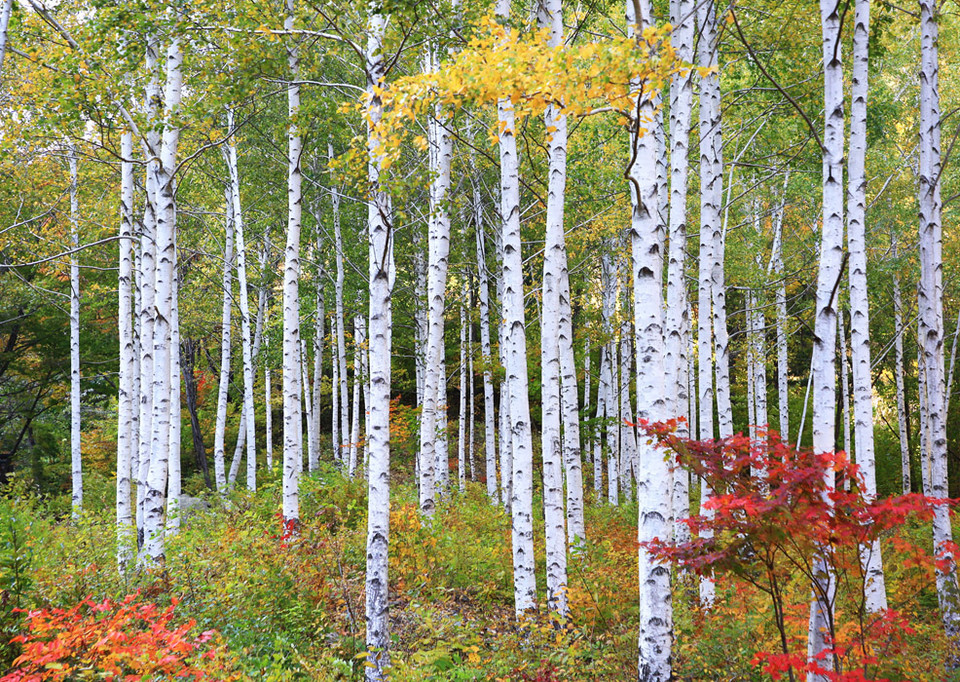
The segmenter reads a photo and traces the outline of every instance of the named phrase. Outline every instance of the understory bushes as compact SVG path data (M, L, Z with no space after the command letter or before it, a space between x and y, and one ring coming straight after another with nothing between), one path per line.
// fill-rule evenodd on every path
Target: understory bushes
M302 479L300 536L291 538L280 528L280 476L265 474L255 496L237 489L223 502L210 495L211 509L186 515L179 533L168 542L165 566L157 571L118 570L115 555L116 533L110 508L90 509L78 522L58 517L38 498L16 484L0 502L0 670L11 667L16 656L30 656L28 645L53 640L67 631L99 632L101 619L113 624L105 636L132 639L152 622L124 605L148 608L151 619L164 618L163 634L156 646L193 646L182 653L184 670L198 671L202 679L296 680L361 680L364 643L365 484L326 467ZM390 559L393 680L619 680L635 678L638 627L636 505L586 505L587 544L570 558L568 569L571 616L566 622L541 614L519 625L514 618L509 516L475 483L441 503L432 522L419 517L415 487L395 480L391 518ZM677 571L674 589L677 679L685 680L764 680L762 652L776 650L778 635L765 594L732 576L719 581L716 607L705 613L696 608L698 584L694 574ZM929 545L929 525L910 521L883 542L890 603L910 622L897 655L879 667L877 680L940 680L945 648L936 603L931 560L911 548ZM805 635L810 586L799 577L784 586L788 632L799 642ZM75 658L63 665L109 673L108 663ZM42 632L31 627L39 610L47 620ZM539 533L542 540L542 508L537 500ZM56 668L47 668L44 679L56 679ZM543 576L543 555L538 556L538 576Z

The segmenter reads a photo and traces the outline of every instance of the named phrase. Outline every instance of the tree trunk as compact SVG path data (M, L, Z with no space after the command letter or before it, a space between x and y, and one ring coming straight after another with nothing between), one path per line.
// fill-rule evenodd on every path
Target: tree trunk
M496 503L499 498L497 471L496 428L496 418L492 367L493 363L491 348L489 289L489 280L486 257L486 241L484 233L480 188L475 178L471 178L476 236L480 323L480 348L483 371L484 413L484 446L487 493L492 503Z
M245 429L247 468L247 486L249 491L256 491L256 453L252 349L251 326L247 283L246 256L240 195L240 188L236 144L235 138L228 142L225 152L230 177L236 246L239 299L241 318L241 344L243 364L243 421ZM227 112L228 128L234 130L234 117L232 109Z
M161 142L157 189L155 314L153 336L153 401L151 453L144 502L144 540L142 560L147 566L161 562L164 554L164 515L170 453L172 321L176 256L176 214L174 176L180 129L173 122L178 112L181 94L183 56L177 39L173 39L166 52L166 83L164 91L164 129Z
M519 160L516 147L514 108L509 97L498 100L498 108L503 255L503 285L502 312L506 334L506 369L509 400L510 427L512 444L512 488L511 511L515 610L518 617L536 607L536 582L533 543L532 493L532 470L533 460L526 357L526 337L520 225L519 180ZM510 6L509 0L497 0L496 15L503 22L508 21Z
M227 490L227 482L225 466L225 436L228 402L231 352L232 302L233 238L234 232L232 190L229 183L225 189L225 251L222 281L223 301L221 319L221 353L215 433L214 454L215 476L218 492L225 494Z
M912 490L910 451L907 423L907 416L904 381L904 363L903 336L905 332L903 321L901 294L899 276L893 275L893 297L895 332L895 377L897 401L898 430L901 458L902 488L903 494L909 494ZM896 238L892 239L892 255L895 260L897 256L897 247Z
M170 362L170 413L170 449L167 488L166 533L168 537L176 534L180 526L180 501L182 485L181 468L181 436L182 420L179 315L179 269L175 263L173 275L173 291L171 307ZM174 252L177 246L174 242Z
M392 330L391 294L394 281L393 243L390 230L392 219L390 197L380 186L382 158L378 142L372 131L381 118L381 102L373 87L384 87L385 63L382 52L387 17L372 9L368 22L368 38L366 56L369 154L368 167L369 304L370 420L368 505L366 587L366 648L365 676L369 682L382 682L389 664L388 560L390 503L389 492L390 429L389 425Z
M664 344L662 281L663 260L659 233L661 221L657 211L659 184L655 171L657 154L656 135L642 135L639 121L631 136L634 157L629 167L632 209L629 233L631 241L638 393L640 418L656 422L666 417L664 355L661 350ZM639 619L640 623L638 677L642 682L665 682L672 678L671 661L673 620L670 570L641 545L639 549ZM671 500L669 466L662 452L649 439L643 438L638 485L638 542L670 537L671 529L668 524ZM627 23L636 32L653 25L652 12L648 0L638 0L641 17L634 16L633 2L627 2ZM640 92L635 83L636 97L641 98L637 110L646 121L653 120L655 103L650 94Z
M837 377L836 370L837 312L840 306L837 293L843 265L843 162L844 148L843 79L840 40L841 21L838 6L829 0L820 0L824 73L824 102L825 112L823 162L823 224L821 236L813 351L811 363L813 402L813 449L816 454L829 453L835 450L836 404ZM836 588L835 579L823 555L814 559L814 581L808 633L808 660L812 660L826 648L828 639L833 636L833 610ZM818 661L823 668L836 669L833 659ZM808 682L826 680L825 676L809 673ZM832 489L834 483L831 469L827 481L828 489Z
M919 180L921 281L919 291L920 331L930 435L930 496L940 499L947 499L947 448L944 385L942 248L940 126L939 65L938 42L939 34L938 17L939 11L935 0L920 0L921 41L920 98L920 157ZM933 530L934 551L937 557L936 580L942 619L947 636L955 645L960 637L960 599L949 509L946 505L939 505L934 509ZM948 659L948 671L960 668L960 657L954 647Z
M137 434L133 422L139 396L135 389L136 363L135 335L133 325L133 249L134 227L133 206L134 196L133 153L133 133L127 129L121 134L121 166L119 267L118 286L119 383L118 410L116 510L117 532L117 558L119 567L122 572L132 558L133 518L131 506L131 485L132 467ZM5 30L6 25L0 25L0 41ZM0 46L0 60L2 60L2 46Z
M71 238L70 273L70 355L71 374L70 389L71 438L72 518L78 519L83 509L83 485L81 452L80 369L80 346L79 339L80 317L80 288L79 265L79 219L77 153L75 146L71 143L68 150L68 157L70 173L70 208Z
M287 59L291 80L287 86L288 106L288 186L287 190L288 208L286 241L284 254L282 372L283 410L283 477L282 508L283 520L287 529L295 529L299 523L299 482L302 458L301 401L299 350L300 334L299 293L298 286L300 270L299 254L302 211L302 144L298 122L300 105L299 66L299 48L294 37L287 42ZM293 30L295 10L294 0L286 0L285 30Z
M721 94L719 76L719 52L715 3L705 2L697 6L700 35L698 43L698 66L714 70L701 77L699 99L700 160L701 172L700 194L701 242L699 296L709 295L709 306L701 297L699 314L709 316L709 323L705 320L699 323L699 346L701 401L701 431L713 439L713 398L716 397L718 432L721 439L732 435L732 415L730 405L724 271L724 236L720 213L723 197L721 110ZM700 601L709 608L714 600L714 582L706 575L700 583ZM709 497L711 492L708 485L701 485L701 506ZM715 379L715 390L710 391Z

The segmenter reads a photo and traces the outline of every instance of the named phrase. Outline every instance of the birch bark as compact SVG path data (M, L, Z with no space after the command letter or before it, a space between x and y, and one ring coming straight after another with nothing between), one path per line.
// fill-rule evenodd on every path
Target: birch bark
M173 121L178 112L181 97L183 56L178 39L173 38L166 52L166 82L164 90L164 127L161 143L157 182L157 201L155 307L153 338L153 407L151 437L151 450L144 502L144 533L142 561L147 565L155 565L162 560L164 553L164 517L170 452L172 320L176 258L176 211L174 187L177 151L180 131Z
M302 211L302 172L301 168L302 146L298 122L300 105L299 66L299 47L292 37L286 45L288 67L291 79L287 87L288 109L288 166L287 198L288 202L287 231L284 255L283 301L282 383L283 399L283 471L282 512L285 525L295 529L299 522L299 483L302 449L299 346L300 336L299 293L298 285L300 270L299 254ZM285 30L293 30L295 16L295 0L286 0Z
M518 617L536 607L536 583L533 542L532 493L532 439L529 409L524 297L520 226L519 183L519 162L516 146L514 110L509 97L498 100L498 109L503 257L503 286L502 311L506 333L506 363L512 455L512 487L511 510L515 610ZM497 0L496 16L504 24L509 18L510 0Z
M944 384L942 247L940 125L939 64L939 9L935 0L920 0L921 41L920 96L920 157L919 180L921 281L919 292L921 349L926 382L926 400L929 420L930 480L930 495L935 498L947 498L947 447ZM937 592L944 628L948 637L955 645L960 639L960 587L957 582L956 558L952 546L952 533L949 509L946 505L938 505L934 510L933 529L934 550L938 560L936 571ZM955 647L947 662L948 670L960 668L960 658Z
M370 4L367 32L366 64L368 107L368 164L369 306L370 413L367 542L367 561L365 587L366 640L367 654L365 675L368 682L380 682L385 679L389 661L388 561L390 504L389 491L390 430L389 425L392 330L391 294L394 280L393 243L390 229L392 218L390 198L380 185L382 155L373 129L381 118L381 101L374 88L383 88L386 65L383 54L383 44L387 18L377 4Z
M839 307L837 291L842 272L843 252L843 166L844 144L843 79L840 40L841 21L838 7L829 0L820 0L824 76L824 102L825 112L823 162L823 212L814 332L814 344L811 365L813 400L813 449L817 454L834 452L835 447L836 401L837 380L836 370L837 311ZM835 579L823 555L814 559L814 580L808 634L808 659L813 660L828 646L827 641L833 634L833 612L836 589ZM826 680L824 674L808 673L808 682ZM823 668L835 669L835 660L818 661ZM830 489L834 483L831 470L827 483Z
M131 506L131 478L137 434L133 422L139 396L135 389L135 378L137 373L135 339L133 324L133 249L134 227L133 206L134 196L133 153L133 135L131 130L125 129L121 136L120 242L119 247L118 302L119 368L116 507L117 535L117 556L119 568L123 571L132 557L133 527L133 518ZM0 34L5 30L5 26L0 26ZM0 60L2 60L2 47L0 47Z
M642 98L637 109L641 117L632 133L633 158L629 167L632 209L629 233L631 239L638 396L638 415L653 422L666 416L663 342L664 332L662 316L662 258L657 211L659 187L656 171L657 145L649 127L655 118L655 104L649 94L637 92L636 96ZM641 546L639 550L639 626L638 678L644 682L665 682L672 678L672 604L670 570ZM638 480L638 540L642 542L670 536L670 471L663 454L648 439L643 439ZM627 22L631 31L638 37L642 29L654 25L649 0L640 0L637 4L642 16L634 16L634 3L627 2ZM648 134L644 135L640 126L646 126Z
M847 240L849 260L850 330L852 369L855 458L864 482L865 497L872 501L877 494L874 436L873 391L872 383L865 219L867 184L865 170L867 139L867 112L869 55L870 0L856 0L855 6L852 57L852 71L849 149L847 159L848 180L847 217ZM877 613L887 608L880 541L876 540L871 546L861 547L861 564L866 575L865 606L869 613Z
M489 282L486 257L486 246L479 183L472 181L478 279L480 322L480 340L481 362L483 370L484 412L484 448L486 471L486 486L491 502L496 503L499 498L499 491L497 471L496 428L496 417L492 368L493 359L491 349Z
M79 330L80 326L80 288L79 265L79 220L77 150L71 142L68 151L68 158L70 174L70 222L71 226L70 285L70 354L71 374L70 389L71 439L72 517L78 519L83 509L83 485L81 447L80 383L81 379Z
M221 351L214 449L215 477L218 491L224 495L227 490L227 481L225 467L225 436L228 400L231 353L232 304L233 300L232 290L233 250L233 205L231 184L225 186L225 251L222 281L223 301L221 317Z
M230 176L237 260L236 261L241 321L241 346L243 366L243 422L245 429L247 472L247 486L249 491L256 491L256 455L253 370L251 326L247 279L245 240L240 195L240 184L235 137L226 144L225 153ZM227 117L229 130L234 130L234 112L228 109Z

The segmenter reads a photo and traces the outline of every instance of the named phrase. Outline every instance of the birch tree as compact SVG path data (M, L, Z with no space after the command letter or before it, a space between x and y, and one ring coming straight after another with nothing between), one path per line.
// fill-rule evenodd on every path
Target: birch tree
M221 349L214 445L215 477L218 491L222 494L226 494L227 484L225 465L225 436L227 413L231 355L232 307L233 235L234 231L233 218L232 183L227 183L224 190L225 198L225 236L224 263L222 279L223 302L221 316Z
M369 444L367 559L365 588L366 642L367 656L365 670L366 679L371 682L384 681L389 662L388 561L390 504L389 495L390 434L389 421L391 374L392 316L391 296L394 278L393 245L390 229L392 218L390 198L381 185L383 154L380 144L372 131L382 116L382 104L377 89L383 88L386 64L383 52L384 36L388 19L375 4L371 4L367 28L366 62L368 131L368 166L369 304L370 423Z
M301 373L299 358L300 323L298 282L300 271L299 253L302 210L302 144L298 122L300 105L299 66L299 47L292 36L287 43L287 63L291 78L287 86L288 123L287 178L287 231L284 255L283 304L283 369L282 373L283 407L283 494L282 509L284 524L295 527L299 522L299 482L302 448L300 388ZM295 0L286 0L286 14L284 25L287 31L293 30L295 15Z
M80 386L81 377L80 362L80 286L78 249L79 245L78 169L76 147L71 143L67 149L70 174L70 238L71 244L70 267L70 365L71 369L70 392L70 432L72 492L72 518L78 519L83 509L83 485L81 447L81 415Z
M118 297L119 377L117 423L117 473L116 496L117 550L118 564L122 572L132 558L133 529L133 515L131 507L131 481L137 434L134 428L133 420L139 397L135 389L135 378L137 373L135 339L133 317L133 259L134 217L133 132L126 127L121 135L120 241L119 246Z
M928 495L938 499L947 498L947 446L944 383L944 366L942 223L940 135L941 122L939 84L939 8L934 0L920 0L921 43L920 90L920 163L919 170L920 254L921 274L918 298L920 327L918 335L921 345L929 432L930 482ZM934 552L938 559L936 570L937 594L944 626L948 639L955 644L960 639L960 589L958 585L949 509L946 505L937 505L934 510L933 527ZM960 658L953 650L947 667L952 670L960 667Z
M545 535L547 569L546 574L548 609L565 617L568 610L566 594L567 573L566 566L566 534L564 520L563 449L561 437L560 346L560 307L564 244L564 202L565 198L567 125L565 116L551 105L547 107L544 117L547 134L548 172L547 206L543 271L541 329L541 449L543 468ZM563 38L562 9L561 0L545 0L538 5L538 24L548 31L548 46L553 47L560 45Z
M659 188L656 172L657 143L651 127L655 118L655 104L652 93L640 91L637 87L637 118L631 137L632 157L628 166L632 208L629 232L631 242L638 397L641 401L637 416L652 421L663 419L666 413L663 343L664 331L662 316L662 258L657 211ZM645 682L665 682L672 678L672 605L670 569L655 559L641 544L639 551L639 614L640 624L638 666L638 678ZM670 536L670 471L664 456L651 441L644 439L641 446L638 486L638 541L643 542ZM643 29L653 24L652 9L647 0L639 0L635 8L641 13L637 16L632 2L627 2L627 22L630 30L639 38Z
M157 178L156 260L155 299L156 312L153 327L153 361L151 445L144 502L143 549L142 561L147 565L157 564L164 556L164 516L170 452L172 320L176 255L176 211L174 181L180 130L176 122L182 91L182 68L183 56L178 38L173 37L166 51L166 80L163 96L164 125L161 141Z
M506 363L512 460L511 503L513 566L515 611L518 616L536 607L536 582L533 545L532 492L532 446L526 358L526 336L520 226L519 177L519 162L516 146L514 107L509 97L498 100L498 111L502 232L502 274L503 280L502 313L506 335L501 341L506 347ZM503 24L509 20L510 4L508 0L497 0L496 16Z
M829 453L835 450L836 400L836 353L838 296L837 290L843 267L843 164L844 142L843 81L840 40L840 9L828 0L820 2L824 74L824 98L825 116L823 146L823 209L813 351L811 365L813 400L813 448L815 453ZM808 660L814 660L828 645L828 640L834 635L833 620L836 589L835 580L823 556L816 556L814 562L813 598L811 604L808 637ZM827 678L811 672L807 680L818 682ZM820 665L832 669L836 664L831 660L819 661ZM833 488L833 481L827 480L828 487Z

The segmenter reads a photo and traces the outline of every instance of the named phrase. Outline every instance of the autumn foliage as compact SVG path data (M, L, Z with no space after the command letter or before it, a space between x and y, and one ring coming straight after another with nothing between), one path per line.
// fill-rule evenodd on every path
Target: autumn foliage
M950 503L914 494L875 500L866 495L858 467L843 452L818 454L788 446L772 431L752 440L743 434L715 441L697 441L677 436L674 422L644 426L674 456L677 465L688 469L713 491L698 514L684 520L691 530L692 540L677 544L659 540L646 544L656 555L698 575L726 576L749 584L768 596L780 638L779 651L758 651L751 660L774 680L812 672L838 682L885 679L873 675L882 661L902 653L905 636L915 634L906 617L895 610L867 614L863 598L868 578L862 567L861 552L869 551L875 539L884 538L909 520L930 520L935 505ZM788 621L804 614L803 604L809 604L809 586L803 603L789 603L788 585L799 576L808 586L814 584L815 556L824 559L838 591L827 640L832 646L815 660L807 661L805 641ZM913 557L918 569L931 568L936 559L898 539L897 553Z
M121 602L85 600L68 609L55 608L28 612L24 633L13 640L22 645L22 654L14 660L14 670L0 678L0 682L30 682L72 680L87 673L106 680L169 678L203 680L237 678L229 673L231 666L215 630L194 634L196 623L193 619L178 623L175 617L177 599L165 609L141 600L140 593L126 596Z

